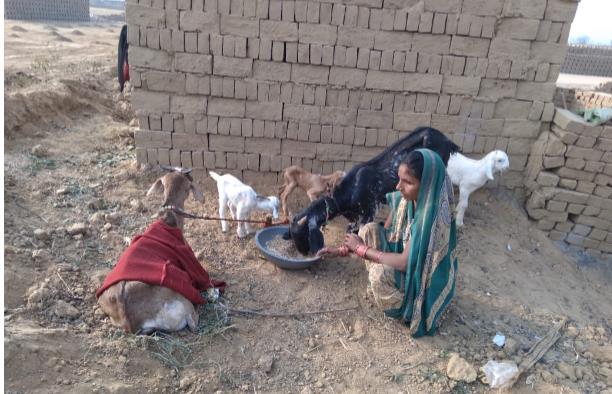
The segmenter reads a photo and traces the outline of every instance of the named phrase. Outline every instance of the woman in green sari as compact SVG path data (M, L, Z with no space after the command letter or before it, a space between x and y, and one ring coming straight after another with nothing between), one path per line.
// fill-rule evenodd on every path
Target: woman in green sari
M454 295L457 261L455 253L456 239L455 221L452 213L454 209L453 190L442 160L435 152L425 149L412 151L399 166L397 192L387 194L387 201L391 208L391 212L384 226L377 223L369 223L361 228L359 235L348 234L343 245L339 248L327 247L318 252L322 256L344 256L353 253L365 259L369 282L368 290L372 293L376 302L388 316L398 319L408 325L413 336L434 335L439 319Z

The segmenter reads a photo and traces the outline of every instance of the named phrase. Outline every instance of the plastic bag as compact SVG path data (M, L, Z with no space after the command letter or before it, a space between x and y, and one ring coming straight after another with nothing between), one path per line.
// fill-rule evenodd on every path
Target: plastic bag
M518 368L515 362L511 361L488 361L481 369L485 375L485 383L489 384L491 388L507 388L512 386L516 380L519 374Z

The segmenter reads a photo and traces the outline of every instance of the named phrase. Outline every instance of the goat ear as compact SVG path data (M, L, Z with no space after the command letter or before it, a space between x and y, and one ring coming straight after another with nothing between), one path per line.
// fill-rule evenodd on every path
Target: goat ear
M194 199L199 202L204 202L204 196L202 192L192 183L190 186L191 192Z
M489 180L494 180L493 171L495 164L495 160L490 160L485 169L485 174Z
M161 178L160 178L155 181L155 182L149 189L146 194L148 196L154 193L159 193L163 192L164 188Z

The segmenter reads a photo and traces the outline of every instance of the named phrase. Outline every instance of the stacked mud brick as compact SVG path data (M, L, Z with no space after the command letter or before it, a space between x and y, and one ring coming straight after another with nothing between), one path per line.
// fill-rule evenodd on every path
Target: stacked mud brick
M89 6L89 0L5 0L4 5L6 19L29 20L47 20L70 21L90 21Z
M572 110L574 112L586 109L605 108L612 108L612 94L598 91L588 91L576 89L564 88L557 88L553 101L555 106Z
M536 220L540 229L549 232L550 238L586 248L595 253L604 253L606 257L612 258L612 126L593 126L585 122L578 116L564 109L557 109L550 132L543 132L533 148L529 166L531 195L527 201L527 211L530 217Z
M417 126L434 126L453 138L467 154L478 155L497 148L509 151L512 171L502 179L507 187L523 187L523 174L530 147L553 116L555 83L567 49L566 43L577 2L564 0L297 0L130 0L126 3L134 106L138 110L141 130L136 133L137 158L140 163L167 163L204 169L215 168L237 173L247 180L260 177L276 182L279 171L293 163L315 172L329 173L368 159Z

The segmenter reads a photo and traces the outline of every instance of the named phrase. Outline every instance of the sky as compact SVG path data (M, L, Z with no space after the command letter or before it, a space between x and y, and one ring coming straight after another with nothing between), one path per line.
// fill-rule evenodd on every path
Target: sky
M588 35L596 44L605 44L610 45L612 41L612 0L582 0L579 4L578 9L570 30L570 41L578 37Z

